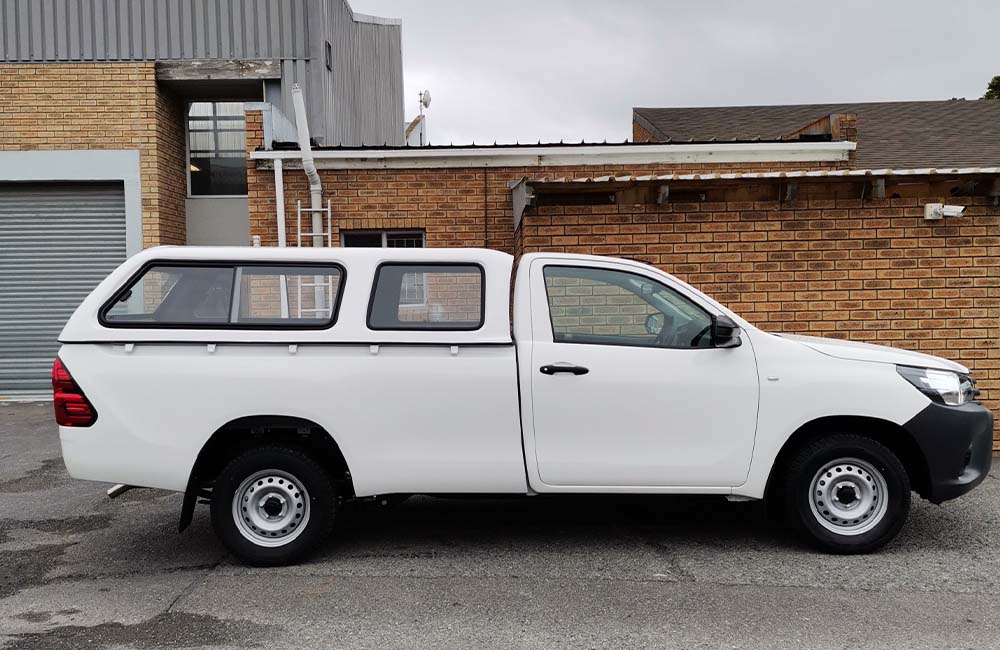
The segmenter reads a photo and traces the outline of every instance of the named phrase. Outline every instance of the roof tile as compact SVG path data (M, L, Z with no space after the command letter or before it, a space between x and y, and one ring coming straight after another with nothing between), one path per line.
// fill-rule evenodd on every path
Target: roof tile
M634 120L660 141L685 140L705 141L714 138L745 140L756 138L767 140L780 139L825 116L837 113L857 115L858 127L857 166L863 168L976 167L1000 165L1000 100L947 100L943 101L923 101L719 107L663 108L633 108Z

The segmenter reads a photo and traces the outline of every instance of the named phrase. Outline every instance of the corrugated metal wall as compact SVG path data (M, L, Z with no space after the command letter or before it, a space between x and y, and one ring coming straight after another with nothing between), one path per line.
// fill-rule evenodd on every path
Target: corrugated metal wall
M0 61L15 62L184 60L191 59L282 59L282 83L268 84L266 99L292 119L291 87L294 82L303 85L309 106L310 127L315 137L324 144L402 144L403 102L401 27L390 21L384 23L356 20L347 0L0 0ZM326 43L331 43L331 69L327 68Z
M304 58L309 57L307 0L1 0L0 5L0 54L6 62L205 59Z
M50 393L50 368L59 347L57 336L73 311L95 286L126 259L125 192L122 183L0 183L0 398Z
M404 118L401 42L401 27L397 25L355 21L349 7L341 0L332 0L328 32L344 36L332 43L334 68L332 78L332 96L335 104L330 114L336 117L335 123L328 125L328 143L356 145L365 144L379 145L384 144L403 145L402 125Z

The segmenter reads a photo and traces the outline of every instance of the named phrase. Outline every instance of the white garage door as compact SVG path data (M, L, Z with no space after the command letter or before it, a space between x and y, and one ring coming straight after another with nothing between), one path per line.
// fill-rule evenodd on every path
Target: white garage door
M59 346L56 339L71 313L94 287L126 257L124 189L121 183L0 183L0 399L51 395L50 370Z

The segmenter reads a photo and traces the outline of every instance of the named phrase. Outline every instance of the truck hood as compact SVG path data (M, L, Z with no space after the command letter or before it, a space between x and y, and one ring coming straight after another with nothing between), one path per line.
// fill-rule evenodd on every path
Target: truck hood
M936 356L884 346L844 340L785 334L777 334L782 338L800 343L816 351L836 358L860 361L868 361L947 370L964 374L969 372L968 368L955 362Z

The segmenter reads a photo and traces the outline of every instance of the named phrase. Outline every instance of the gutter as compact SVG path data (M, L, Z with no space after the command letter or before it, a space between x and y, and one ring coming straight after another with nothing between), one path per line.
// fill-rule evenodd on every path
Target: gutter
M320 169L452 168L459 167L540 167L602 165L802 162L846 162L857 146L854 141L832 142L722 143L692 144L643 144L576 146L545 145L541 146L467 147L444 148L406 147L395 149L309 150L309 161ZM259 168L268 168L274 160L306 162L304 152L264 150L251 152L250 157L258 162Z

